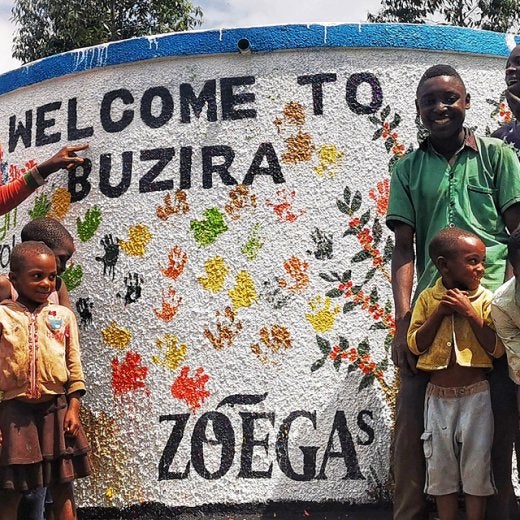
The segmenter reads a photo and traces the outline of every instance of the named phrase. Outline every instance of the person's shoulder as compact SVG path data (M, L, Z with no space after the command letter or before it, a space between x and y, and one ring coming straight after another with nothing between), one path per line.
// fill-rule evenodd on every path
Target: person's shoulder
M510 148L510 145L502 140L502 139L496 136L475 136L477 141L480 146L484 146L487 148L492 148L496 147L501 148Z
M499 306L505 303L506 301L513 300L515 296L516 283L516 279L513 277L496 289L492 297L492 303Z
M516 133L516 122L512 121L513 122L506 123L500 126L491 134L491 137L496 138L498 138L502 140L510 133Z

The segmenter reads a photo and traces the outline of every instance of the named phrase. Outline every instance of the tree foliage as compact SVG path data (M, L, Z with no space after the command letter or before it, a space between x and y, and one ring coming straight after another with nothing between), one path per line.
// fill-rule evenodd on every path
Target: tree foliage
M471 27L503 32L510 30L518 30L520 22L520 0L382 0L382 6L378 13L368 15L368 20L372 22L441 23L465 27Z
M78 48L139 36L186 30L199 26L202 21L202 10L187 0L16 0L12 13L12 18L17 27L17 32L14 38L13 57L25 63L51 55Z

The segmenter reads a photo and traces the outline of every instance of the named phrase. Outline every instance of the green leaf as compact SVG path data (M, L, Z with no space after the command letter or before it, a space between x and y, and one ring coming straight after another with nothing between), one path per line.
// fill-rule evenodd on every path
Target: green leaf
M385 338L384 345L385 351L388 352L391 348L393 340L393 336L390 332Z
M362 285L356 285L351 288L352 292L354 295L358 294L361 289L362 289Z
M385 263L390 260L393 252L394 244L392 239L390 235L386 241L383 253L383 260Z
M372 279L373 278L376 271L376 269L374 268L370 269L366 272L364 283L366 283Z
M351 209L342 201L341 200L337 200L336 203L339 210L343 213L349 215L353 214L352 213Z
M334 358L333 365L337 372L338 371L339 371L341 364L342 360L340 356L337 356L335 360Z
M326 273L319 273L319 277L329 282L334 282L340 280L331 274L330 275Z
M343 237L350 235L356 235L358 232L356 228L347 228L347 230L343 233Z
M336 288L328 291L325 295L329 297L330 298L335 298L339 297L343 295L343 292Z
M357 368L357 364L353 363L354 364L349 364L347 371L348 374L354 372Z
M354 302L349 301L345 303L343 307L343 313L345 314L351 311L355 308L355 306Z
M369 221L370 217L370 209L360 216L360 226L364 226Z
M390 300L386 300L388 301L385 304L385 312L388 314L392 314L393 308L392 306L392 302Z
M370 295L370 300L371 304L376 304L379 298L377 287L374 287L371 292Z
M351 262L356 263L361 262L370 258L371 258L371 255L369 251L363 250L356 253L353 258L352 256Z
M401 116L397 113L395 115L394 113L394 118L393 120L390 124L390 129L392 130L394 129L400 124L401 120Z
M394 143L393 140L394 139L388 138L389 139L385 140L385 147L388 154L392 148Z
M313 363L310 370L313 372L317 370L322 367L325 363L326 359L326 357L322 357L324 358L319 359Z
M350 281L351 277L351 270L346 270L343 274L341 278L341 280L344 284L345 283L349 281Z
M369 330L381 330L385 329L385 331L388 327L382 322L376 322L369 327Z
M344 200L347 205L350 205L351 193L349 186L345 186L343 193Z
M316 336L316 338L317 344L320 350L323 354L327 355L331 352L330 343L327 339Z
M370 346L369 342L367 338L365 338L358 346L357 348L358 352L362 355L367 354L370 352Z
M382 122L377 116L372 115L368 117L369 121L375 125L379 125L378 126L383 124L383 120Z
M340 335L339 340L340 351L344 351L348 349L349 347L350 346L347 338L341 336Z
M361 206L362 202L362 196L360 192L356 191L352 201L351 208L351 209L353 213L359 210Z
M358 387L358 392L359 392L373 384L373 382L375 378L373 374L368 374L363 377Z
M383 372L387 370L388 366L388 359L386 358L382 360L380 364L379 362L378 368Z
M386 107L382 109L380 116L383 122L384 122L390 113L390 109L391 110L389 105L386 106Z
M374 245L377 245L380 241L382 237L383 231L383 229L380 220L376 218L373 225L372 229L373 241Z
M378 128L374 133L372 137L372 141L374 141L380 138L382 134L384 129L382 128Z

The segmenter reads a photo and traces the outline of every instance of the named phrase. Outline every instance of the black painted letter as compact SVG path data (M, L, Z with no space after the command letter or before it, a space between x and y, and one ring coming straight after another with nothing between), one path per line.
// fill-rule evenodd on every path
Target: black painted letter
M312 84L313 111L314 115L323 115L323 84L327 82L335 82L338 76L334 73L324 73L320 74L299 76L297 79L298 85L303 85Z

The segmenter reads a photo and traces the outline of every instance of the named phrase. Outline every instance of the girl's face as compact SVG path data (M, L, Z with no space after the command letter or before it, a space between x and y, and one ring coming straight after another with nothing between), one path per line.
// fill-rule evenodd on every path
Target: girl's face
M55 255L41 254L28 255L20 269L9 273L9 277L18 294L18 301L29 309L32 310L47 301L49 296L55 289L56 277L57 275Z

